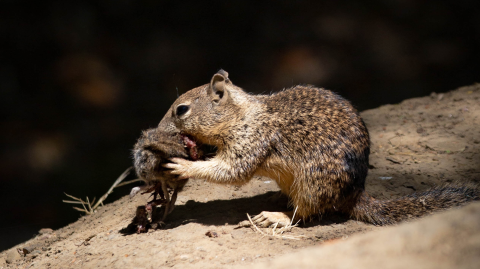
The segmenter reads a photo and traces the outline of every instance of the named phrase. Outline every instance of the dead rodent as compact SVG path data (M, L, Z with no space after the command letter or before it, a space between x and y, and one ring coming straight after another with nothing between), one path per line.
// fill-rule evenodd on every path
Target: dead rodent
M157 205L165 205L165 210L161 222L163 222L167 216L173 210L178 194L183 188L189 179L178 179L177 175L172 174L160 165L168 162L169 158L178 157L194 160L198 160L203 154L195 142L177 132L170 130L168 132L160 125L159 127L143 131L141 136L138 140L134 147L133 153L134 157L134 165L137 175L146 182L145 186L133 188L131 192L131 196L135 195L138 191L144 190L142 194L153 192L153 200L148 203L140 213L137 211L136 218L141 218L145 212L148 216L148 220L152 220L152 213ZM139 225L139 231L145 231L145 225Z
M205 161L192 161L179 158L172 159L173 163L162 165L183 178L195 178L223 184L245 184L255 175L265 176L275 180L283 193L287 195L296 213L296 218L305 220L314 216L334 212L342 212L355 219L379 225L394 223L409 216L419 216L433 210L440 209L479 199L477 188L464 185L453 185L435 188L423 193L416 193L399 199L383 201L376 200L365 193L365 182L369 165L370 141L368 131L359 114L348 101L328 90L311 86L296 86L271 95L253 95L245 92L230 81L227 72L221 70L212 77L210 83L190 90L176 100L160 124L189 136L198 143L208 143L218 148L216 156ZM278 221L280 225L286 225L294 213L263 212L253 219L259 226L267 226Z

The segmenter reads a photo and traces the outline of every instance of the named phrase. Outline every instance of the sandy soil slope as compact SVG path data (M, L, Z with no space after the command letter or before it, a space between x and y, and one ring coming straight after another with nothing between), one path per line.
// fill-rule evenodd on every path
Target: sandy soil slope
M350 242L338 260L344 264L331 265L327 268L348 268L353 259L362 259L363 254L373 249L358 250L363 243L374 242L377 247L390 244L392 240L402 241L397 244L420 244L425 241L419 235L427 233L429 225L436 229L434 224L445 221L440 216L391 227L379 227L347 219L341 216L331 216L295 227L287 234L291 236L303 236L301 241L261 235L250 228L235 229L237 223L246 219L246 212L253 216L264 210L273 211L285 210L286 200L277 194L278 189L274 182L266 178L255 178L247 185L240 187L214 185L200 180L189 182L184 191L180 193L175 210L168 218L166 227L141 234L125 232L135 214L136 207L145 203L148 197L139 195L133 198L126 197L100 208L94 215L82 217L78 221L56 231L43 230L34 238L0 254L0 267L11 268L154 268L165 267L188 268L223 268L259 265L277 259L285 254L294 254L301 249L314 246L322 246L308 251L322 251L335 254L339 247L331 242ZM480 84L445 93L407 100L399 104L387 105L361 113L370 131L372 143L371 165L366 188L372 196L382 199L394 198L417 191L422 191L434 185L455 180L480 183ZM464 209L463 213L451 212L446 219L464 218L469 224L476 220L477 229L463 229L464 223L459 220L443 225L445 241L428 240L432 245L445 243L447 256L434 260L445 268L459 259L479 249L478 231L479 205ZM432 255L435 250L438 256L441 247L424 247L415 253L416 257ZM383 256L390 255L400 257L407 252L393 248L379 252ZM388 236L394 229L399 229L401 236ZM461 240L469 238L474 241L465 241L465 247L457 247ZM28 254L22 256L17 252L18 248L27 250ZM302 252L292 259L308 256L308 252ZM206 236L208 231L217 233L217 237ZM369 233L363 237L355 235Z
M415 222L388 228L362 235L356 235L345 241L337 240L319 247L310 248L280 257L271 262L266 262L255 265L253 269L268 268L275 268L279 269L288 268L374 268L420 268L424 269L461 268L479 268L480 264L480 203L476 202L460 209L456 209L425 218ZM247 268L253 268L250 264Z

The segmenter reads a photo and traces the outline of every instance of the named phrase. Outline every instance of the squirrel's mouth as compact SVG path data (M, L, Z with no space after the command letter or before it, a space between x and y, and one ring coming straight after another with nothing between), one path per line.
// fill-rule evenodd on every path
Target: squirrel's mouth
M185 147L187 150L190 157L193 161L196 161L200 159L206 159L207 157L211 157L215 156L217 149L216 147L207 144L203 144L196 141L192 136L184 134L180 134Z
M200 157L199 151L197 143L191 136L183 134L181 134L182 140L184 144L184 145L187 149L189 155L192 160L195 161L199 159Z

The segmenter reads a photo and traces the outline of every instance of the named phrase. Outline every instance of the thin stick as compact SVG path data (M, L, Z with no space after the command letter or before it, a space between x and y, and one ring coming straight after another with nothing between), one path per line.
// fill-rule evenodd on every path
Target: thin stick
M293 216L290 223L290 226L292 226L294 220L298 207L298 205L295 209Z
M109 194L113 192L113 189L125 179L132 169L134 167L130 167L124 171L117 179L107 192L107 193L104 194L93 207L94 208L96 209L108 196Z
M78 204L82 204L82 202L76 201L62 200L64 203Z
M140 181L145 181L143 180L138 178L138 179L131 180L129 181L123 182L119 184L114 188L116 188L129 184Z
M91 212L93 212L90 201L89 200L88 196L86 197L87 203L86 204L88 205L90 213Z
M78 201L82 201L82 200L71 195L64 193L65 195L73 199Z
M86 209L82 209L77 207L72 207L75 209L81 212L84 212L88 214L90 213L84 210Z
M84 203L83 202L82 200L82 205L85 211L85 212L89 212L86 208Z
M131 170L133 168L131 167L130 167L122 173L117 179L107 192L95 203L96 198L95 197L91 203L87 195L86 200L85 202L81 199L73 196L66 193L63 193L69 198L73 199L73 201L69 200L61 200L65 203L76 204L81 204L83 208L84 209L77 207L72 207L75 209L79 211L84 212L87 214L93 214L95 211L100 205L103 206L103 201L107 198L110 193L112 193L114 188L120 186L120 185L124 185L138 181L140 181L140 179L136 179L134 180L128 181L122 184L120 184L127 176ZM87 208L88 205L88 210Z
M275 231L279 223L278 221L273 228L272 231L272 235L275 235Z

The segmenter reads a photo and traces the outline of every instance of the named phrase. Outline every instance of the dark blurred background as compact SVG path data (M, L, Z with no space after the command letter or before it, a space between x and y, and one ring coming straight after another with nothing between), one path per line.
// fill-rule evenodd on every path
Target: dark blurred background
M155 127L178 94L208 82L219 68L227 69L233 82L250 92L267 93L300 83L307 83L332 89L352 101L359 111L413 97L449 90L480 81L480 24L479 1L423 1L405 0L373 1L138 1L120 0L87 1L14 1L0 0L0 140L0 251L30 238L41 228L59 228L76 220L81 214L62 202L63 192L84 198L100 197L131 163L130 150L143 128ZM132 186L126 186L116 190L105 202L110 202L126 194Z

